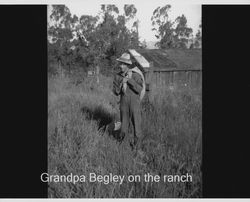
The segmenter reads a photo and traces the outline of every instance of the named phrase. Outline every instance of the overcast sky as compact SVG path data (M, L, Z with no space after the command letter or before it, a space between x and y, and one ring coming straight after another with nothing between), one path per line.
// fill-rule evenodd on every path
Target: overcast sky
M139 25L139 36L141 41L145 39L147 41L156 41L155 32L152 31L151 18L154 10L159 6L163 6L169 3L166 1L161 1L157 0L151 1L144 1L138 0L133 2L137 10L137 14L136 15L140 22ZM171 3L171 9L169 15L170 19L174 20L178 16L184 14L187 19L187 23L193 30L194 36L197 32L198 28L201 23L201 4L195 4L181 3L175 4ZM70 10L71 14L76 15L79 17L84 14L93 15L93 16L97 15L101 8L101 3L97 0L86 0L82 2L74 2L65 4ZM122 14L123 10L124 3L118 2L114 4L119 8L119 13ZM48 15L52 9L49 8Z

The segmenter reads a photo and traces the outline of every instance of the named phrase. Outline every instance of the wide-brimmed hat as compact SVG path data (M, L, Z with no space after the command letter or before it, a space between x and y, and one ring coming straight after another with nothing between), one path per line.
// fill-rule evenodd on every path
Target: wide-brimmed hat
M116 60L120 62L122 62L128 64L132 64L132 62L130 58L130 54L128 53L123 53L121 57L117 59Z

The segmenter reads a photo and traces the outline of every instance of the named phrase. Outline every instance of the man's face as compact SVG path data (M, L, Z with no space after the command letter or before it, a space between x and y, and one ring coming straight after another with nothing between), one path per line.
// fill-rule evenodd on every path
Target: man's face
M118 66L120 66L122 72L124 73L128 71L128 69L129 69L127 64L123 63L122 63Z

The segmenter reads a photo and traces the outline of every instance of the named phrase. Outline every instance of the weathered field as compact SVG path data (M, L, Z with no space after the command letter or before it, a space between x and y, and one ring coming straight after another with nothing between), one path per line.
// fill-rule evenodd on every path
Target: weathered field
M112 78L101 77L99 86L91 79L86 78L82 83L78 83L69 78L59 79L60 78L49 79L48 98L48 173L52 175L66 175L72 173L78 175L88 175L88 173L93 172L100 174L143 175L147 173L156 174L161 176L169 174L191 174L193 178L193 182L183 183L147 183L142 181L135 183L124 182L123 184L110 183L106 185L102 183L92 183L88 182L72 184L73 183L49 183L48 196L54 198L58 197L62 198L66 197L79 198L137 198L198 197L202 196L201 162L202 156L202 126L201 91L195 91L188 89L167 89L165 88L154 90L149 99L145 98L142 106L143 122L143 148L148 157L146 165L135 164L129 148L123 145L119 145L113 137L108 135L107 132L103 133L99 128L108 124L115 119L118 119L118 110L117 99L111 94Z

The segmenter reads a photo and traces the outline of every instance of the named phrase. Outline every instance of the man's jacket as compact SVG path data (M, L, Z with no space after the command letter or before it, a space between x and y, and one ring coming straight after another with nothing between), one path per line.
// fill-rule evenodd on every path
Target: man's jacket
M125 93L123 92L122 87L122 83L123 79L125 76L122 72L118 72L120 73L116 74L114 79L113 86L113 91L116 96L121 95L121 99L124 96L132 96L132 97L140 99L140 94L145 87L144 86L144 79L140 74L136 72L132 72L132 76L127 82L127 87Z

